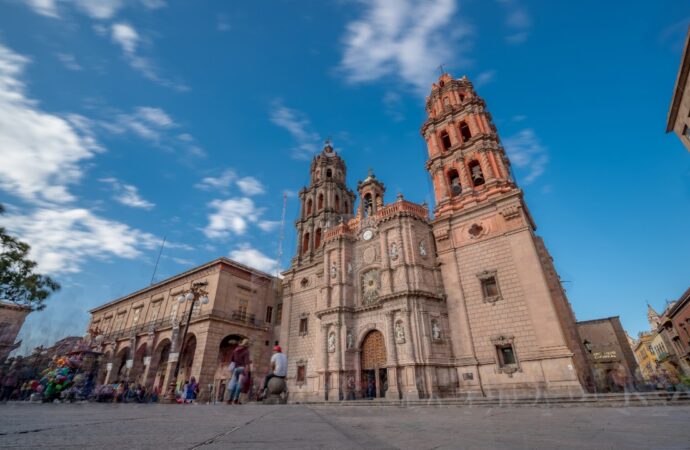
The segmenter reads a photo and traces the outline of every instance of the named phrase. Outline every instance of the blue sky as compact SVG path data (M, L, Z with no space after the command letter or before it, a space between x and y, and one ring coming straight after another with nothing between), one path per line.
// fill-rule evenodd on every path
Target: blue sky
M48 308L30 316L22 332L25 348L84 331L90 308L149 284L162 236L168 241L155 279L159 280L222 255L271 271L275 266L283 192L288 194L285 251L280 266L287 267L296 245L292 224L299 205L294 195L308 180L309 159L329 136L348 164L348 182L353 188L371 166L386 185L389 201L400 191L411 201L434 201L424 166L426 148L418 130L424 119L424 97L441 64L454 76L468 75L487 102L535 220L555 261L579 320L618 315L631 334L646 328L646 301L659 309L686 290L689 281L690 155L675 137L663 133L690 13L690 3L678 1L627 1L625 6L592 1L566 2L514 0L296 1L249 2L137 0L0 0L0 200L9 209L0 222L30 244L41 268L61 282L63 289L49 300Z

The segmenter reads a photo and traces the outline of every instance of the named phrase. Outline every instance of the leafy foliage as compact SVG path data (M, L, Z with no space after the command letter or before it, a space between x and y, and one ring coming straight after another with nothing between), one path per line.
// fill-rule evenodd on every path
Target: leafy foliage
M60 285L49 277L34 272L37 263L27 258L31 246L6 233L5 228L0 227L0 300L36 310L42 310L45 306L45 301L50 294L60 289ZM4 208L0 204L0 214L4 213Z

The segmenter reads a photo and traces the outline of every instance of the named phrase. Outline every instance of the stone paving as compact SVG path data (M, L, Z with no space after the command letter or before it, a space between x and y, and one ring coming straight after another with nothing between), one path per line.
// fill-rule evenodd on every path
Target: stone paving
M603 448L690 448L690 406L671 406L614 408L592 407L468 407L446 406L385 407L367 406L283 405L267 406L254 404L237 406L215 405L63 404L39 404L9 403L0 406L0 448L35 448L180 449L251 448L310 449L391 448L414 449L449 448Z

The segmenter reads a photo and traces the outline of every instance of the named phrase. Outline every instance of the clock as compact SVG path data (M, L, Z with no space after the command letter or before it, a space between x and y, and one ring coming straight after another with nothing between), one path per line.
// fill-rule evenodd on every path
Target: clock
M362 238L366 241L370 240L373 236L373 231L370 229L368 229L364 231L362 235Z

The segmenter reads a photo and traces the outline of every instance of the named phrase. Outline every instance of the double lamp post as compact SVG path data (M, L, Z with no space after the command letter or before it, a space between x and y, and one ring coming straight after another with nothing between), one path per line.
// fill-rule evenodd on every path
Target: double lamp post
M204 281L202 282L196 282L192 283L190 290L181 294L177 297L177 301L181 304L185 302L190 302L189 310L183 333L179 352L178 353L175 367L171 381L169 385L168 399L171 403L176 401L176 389L178 376L186 338L194 307L198 300L201 304L206 304L209 302L208 293L205 289L208 283Z

